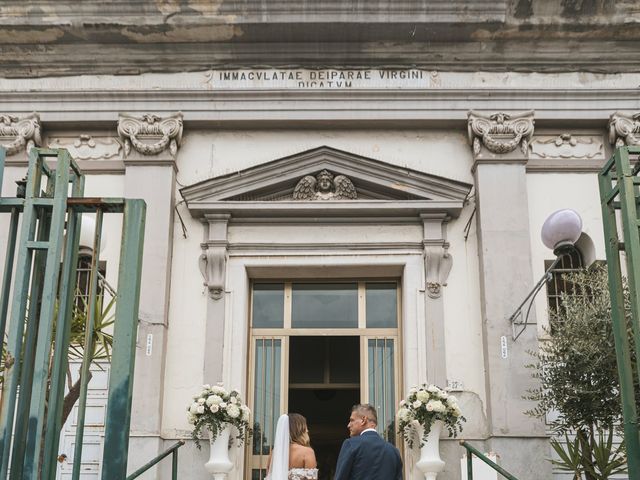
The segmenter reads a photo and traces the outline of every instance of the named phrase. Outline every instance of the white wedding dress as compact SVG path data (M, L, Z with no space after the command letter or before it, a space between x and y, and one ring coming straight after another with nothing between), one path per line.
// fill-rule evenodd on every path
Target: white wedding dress
M271 460L271 468L265 480L318 480L318 468L295 468L289 469L289 422L288 415L284 414L278 420L275 436L274 447Z
M295 468L289 470L288 475L288 480L318 480L318 468Z

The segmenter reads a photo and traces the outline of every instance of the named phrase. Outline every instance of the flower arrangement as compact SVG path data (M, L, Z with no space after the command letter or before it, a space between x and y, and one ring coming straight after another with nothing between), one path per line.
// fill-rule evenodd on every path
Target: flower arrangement
M192 438L200 449L199 435L205 427L209 429L214 440L225 427L225 423L235 426L238 431L237 439L242 443L251 433L249 421L251 410L242 402L239 392L235 390L229 392L219 383L214 386L204 385L201 393L193 397L193 401L187 408L187 414L188 422L193 425Z
M455 437L462 429L462 422L466 421L459 408L456 397L434 385L424 384L418 387L410 388L408 397L400 402L397 414L398 420L398 433L403 436L410 448L413 447L416 431L415 426L416 422L423 427L423 435L419 445L422 447L427 438L433 424L437 420L443 421L451 437Z

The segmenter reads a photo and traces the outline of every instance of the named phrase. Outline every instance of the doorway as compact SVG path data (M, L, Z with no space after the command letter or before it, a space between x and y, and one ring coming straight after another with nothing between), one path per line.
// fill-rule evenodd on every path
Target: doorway
M339 451L342 443L349 435L346 427L352 406L360 402L360 360L359 337L353 336L302 336L290 338L289 369L289 384L288 399L289 411L303 414L307 419L312 445L318 461L319 480L332 480Z
M349 435L346 427L352 406L359 403L371 403L378 411L378 432L391 442L395 442L395 409L400 387L400 329L399 282L390 280L346 280L321 282L253 281L250 317L250 349L248 371L249 406L252 410L253 436L247 447L245 480L263 480L266 476L277 420L282 413L293 412L303 414L308 420L312 446L317 454L321 480L331 480L342 441Z

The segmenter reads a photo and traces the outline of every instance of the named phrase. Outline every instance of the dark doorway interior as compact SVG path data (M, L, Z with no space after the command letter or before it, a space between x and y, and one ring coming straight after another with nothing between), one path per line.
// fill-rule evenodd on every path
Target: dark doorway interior
M332 480L338 454L342 443L349 435L346 427L352 406L360 402L360 356L359 337L291 337L289 355L289 412L300 413L307 418L311 440L318 462L319 480Z

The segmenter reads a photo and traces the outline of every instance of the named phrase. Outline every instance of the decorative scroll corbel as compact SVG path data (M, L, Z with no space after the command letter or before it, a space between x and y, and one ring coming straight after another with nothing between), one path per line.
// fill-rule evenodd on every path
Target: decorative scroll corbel
M442 293L442 287L447 285L447 280L452 267L452 257L448 250L449 244L445 242L444 243L436 244L425 243L424 250L425 256L426 287L428 296L435 299L440 297Z
M182 113L178 113L166 118L162 118L152 114L145 114L140 118L124 115L119 116L117 131L124 144L125 156L129 155L132 147L138 152L144 155L155 155L160 153L168 147L171 155L175 157L182 138L183 126L183 117Z
M610 116L609 125L609 141L614 147L631 146L640 146L640 112L630 115L620 112L616 112Z
M223 296L225 284L227 253L226 245L221 245L202 243L203 252L199 258L199 267L204 281L203 283L207 288L210 297L215 300L219 300Z
M490 152L494 154L502 154L511 153L519 147L523 156L528 157L529 144L534 132L534 112L532 111L510 114L503 112L497 112L487 116L479 112L469 110L468 117L468 136L475 156L479 156L483 145Z
M10 115L0 115L0 145L5 147L7 155L13 155L26 147L27 154L33 146L37 146L41 144L41 127L39 115L37 113L33 113L25 118L20 118Z

